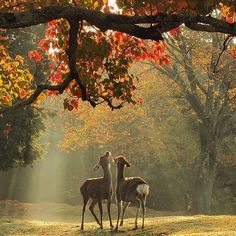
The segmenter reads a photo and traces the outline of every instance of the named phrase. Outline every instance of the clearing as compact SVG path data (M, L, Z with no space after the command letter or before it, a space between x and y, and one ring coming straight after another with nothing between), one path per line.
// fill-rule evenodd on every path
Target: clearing
M33 204L31 203L22 203L15 201L0 201L0 235L8 236L31 235L29 236L48 235L53 235L62 236L66 235L70 236L77 235L124 235L157 235L162 236L169 235L216 236L222 235L229 236L236 236L236 216L223 215L215 216L204 216L200 215L194 216L180 216L181 213L159 212L147 209L146 227L145 229L131 230L134 224L135 209L129 208L127 212L125 221L123 226L117 234L110 231L108 221L104 222L104 230L97 230L98 226L94 222L91 215L88 211L85 216L85 231L81 232L79 228L80 220L81 206L72 206L64 204L48 203ZM115 224L116 214L116 208L114 204L112 207L113 211L113 221ZM104 214L106 220L107 215L105 210Z

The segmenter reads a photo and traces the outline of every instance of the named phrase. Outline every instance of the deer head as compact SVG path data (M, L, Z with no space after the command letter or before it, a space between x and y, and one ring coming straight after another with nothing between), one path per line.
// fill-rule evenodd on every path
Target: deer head
M127 160L126 158L122 156L117 156L119 157L115 157L114 160L114 161L118 168L119 167L123 167L123 166L127 167L131 167L131 165Z
M109 151L106 151L104 155L100 157L99 156L99 160L98 163L94 166L93 170L94 169L95 172L98 168L99 169L100 166L104 167L109 165L110 164L110 160L111 154Z

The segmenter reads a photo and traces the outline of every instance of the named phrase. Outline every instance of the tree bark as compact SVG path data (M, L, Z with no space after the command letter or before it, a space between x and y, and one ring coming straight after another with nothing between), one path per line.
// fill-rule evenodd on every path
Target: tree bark
M217 138L213 129L212 128L211 124L201 124L199 132L200 137L201 153L200 161L197 166L194 188L192 194L192 205L191 209L192 213L199 214L211 214L211 204L213 187L215 179L216 171L217 149Z

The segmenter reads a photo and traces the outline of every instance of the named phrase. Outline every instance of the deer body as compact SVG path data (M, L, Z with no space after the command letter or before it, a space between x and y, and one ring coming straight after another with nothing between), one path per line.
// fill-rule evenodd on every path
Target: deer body
M142 224L142 228L144 228L145 207L146 199L146 198L149 193L149 186L145 180L139 177L128 177L130 178L125 177L124 172L125 166L128 167L132 166L128 163L128 162L124 157L118 157L114 159L117 166L117 178L116 191L116 195L118 210L118 215L116 227L116 230L118 230L119 221L121 212L122 210L121 220L120 225L123 225L123 220L125 212L130 203L134 204L137 208L136 216L135 221L135 230L138 226L137 225L137 220L140 209L140 207L142 207L143 219Z
M102 217L103 217L102 200L107 200L107 206L110 223L110 226L113 227L111 218L110 209L112 194L112 177L110 167L110 152L106 152L104 156L100 157L98 162L94 169L95 170L99 168L99 166L102 166L104 174L104 177L87 179L81 187L80 189L83 199L84 204L83 207L82 215L81 230L85 229L84 228L84 214L88 200L92 198L92 202L89 208L96 221L99 225L101 229L103 228ZM94 211L94 206L98 203L99 208L100 212L100 222Z
M111 174L110 167L102 171L104 171L104 177L99 178L95 178L87 179L81 187L81 191L82 195L83 193L89 196L90 196L91 199L100 199L98 198L104 199L108 199L109 197L112 193L112 184L111 180L112 178ZM103 187L106 186L106 188Z

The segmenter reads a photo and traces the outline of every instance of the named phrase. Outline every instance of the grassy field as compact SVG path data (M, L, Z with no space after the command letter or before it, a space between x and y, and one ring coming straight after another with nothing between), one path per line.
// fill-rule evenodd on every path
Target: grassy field
M201 236L205 235L210 236L220 235L231 236L236 235L236 216L182 216L165 212L158 212L151 210L147 210L146 229L131 230L133 226L134 220L135 210L129 207L124 225L118 233L111 232L107 220L104 224L104 230L98 230L96 225L93 221L93 219L89 213L86 214L85 223L85 231L81 232L79 228L81 208L80 206L71 206L64 204L54 204L50 203L36 204L24 204L14 201L5 201L0 203L0 235L10 235L14 236L21 235L62 235L60 236L66 235L70 236L77 235L124 235L157 235L161 236L170 235L182 235ZM113 215L116 216L116 207L113 205ZM107 215L105 211L105 216Z

